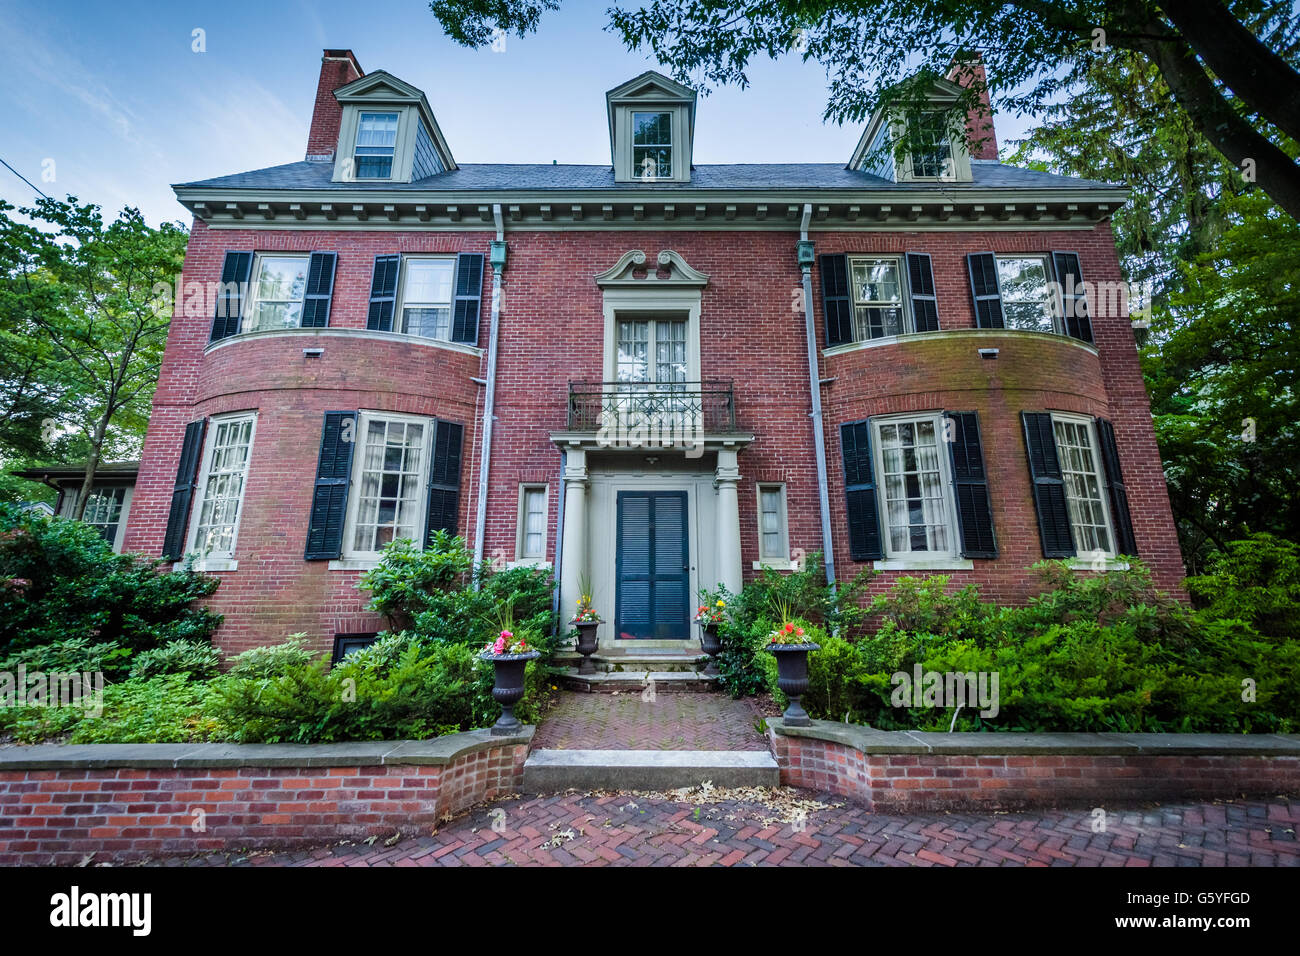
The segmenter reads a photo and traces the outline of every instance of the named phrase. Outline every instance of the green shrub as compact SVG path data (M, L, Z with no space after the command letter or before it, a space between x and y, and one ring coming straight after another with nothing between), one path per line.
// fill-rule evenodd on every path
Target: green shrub
M837 582L835 589L829 586L825 577L825 566L819 551L806 556L802 569L792 572L780 572L764 567L757 579L745 585L738 596L723 592L732 621L746 632L760 619L774 620L777 606L787 607L792 616L817 625L829 631L856 633L863 627L868 613L863 600L865 584L874 574L864 569L853 580Z
M243 652L233 658L228 672L231 677L254 680L262 680L280 677L309 665L313 659L313 654L302 645L306 634L295 634L282 644L253 648Z
M137 651L152 648L177 639L207 640L222 618L197 602L215 591L219 580L185 570L159 571L160 561L149 561L133 555L117 555L94 527L61 518L47 519L0 502L0 654L73 639L112 644Z
M763 658L767 656L762 649L772 628L771 621L760 619L743 628L734 622L723 622L717 630L721 646L716 661L720 676L719 681L723 689L733 698L752 696L769 689L768 670Z
M38 671L48 673L87 673L102 672L108 680L123 673L131 666L132 651L112 642L94 642L84 637L74 637L68 639L29 647L10 654L0 665L0 671L15 672L21 664L27 673Z
M221 653L209 644L196 641L176 640L161 647L144 651L136 656L129 676L134 680L145 680L162 675L181 674L195 680L208 680L220 673Z
M1229 542L1226 551L1217 552L1208 559L1206 574L1186 579L1187 588L1209 618L1246 621L1260 634L1267 637L1300 640L1300 549L1295 544L1261 532L1245 540Z

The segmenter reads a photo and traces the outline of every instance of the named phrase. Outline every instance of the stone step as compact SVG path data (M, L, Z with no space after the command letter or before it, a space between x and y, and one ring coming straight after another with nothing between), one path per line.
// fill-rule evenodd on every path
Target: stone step
M581 692L604 692L643 693L648 689L652 680L655 692L705 692L714 690L717 685L717 678L691 671L672 671L650 670L610 672L601 671L588 675L580 675L574 666L559 676L558 683L566 689Z
M708 663L708 657L697 651L679 651L675 650L655 653L647 651L627 651L618 650L599 651L591 656L591 660L597 671L609 673L636 672L693 672L702 671ZM582 656L572 652L558 652L556 662L577 668Z
M670 790L698 786L707 781L718 787L775 787L779 785L779 766L768 751L557 750L540 749L531 751L524 765L523 790L531 794L559 792L570 789L585 790Z

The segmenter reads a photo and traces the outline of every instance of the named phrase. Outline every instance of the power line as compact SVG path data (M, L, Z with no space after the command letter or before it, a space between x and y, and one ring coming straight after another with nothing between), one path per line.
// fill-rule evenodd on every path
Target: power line
M4 160L0 157L0 164L3 164L6 168L30 187L38 194L45 199L52 198L46 194Z

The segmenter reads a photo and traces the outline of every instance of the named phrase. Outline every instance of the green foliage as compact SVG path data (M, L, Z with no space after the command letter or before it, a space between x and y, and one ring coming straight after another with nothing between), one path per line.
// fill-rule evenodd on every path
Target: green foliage
M807 556L801 569L793 572L779 572L765 567L756 579L745 585L739 595L723 594L733 621L742 629L749 630L759 619L778 620L782 607L793 617L833 631L856 633L865 625L867 613L863 605L863 596L866 584L874 573L864 569L853 580L837 582L834 589L827 584L821 552L815 552Z
M1205 575L1185 579L1188 590L1204 607L1203 616L1213 619L1237 619L1249 625L1261 634L1290 641L1300 641L1300 551L1295 544L1266 534L1257 534L1248 539L1230 542L1226 551L1216 553L1209 559Z
M216 590L219 580L184 570L159 572L160 562L115 553L94 528L70 520L43 518L0 502L0 653L79 638L90 643L112 643L137 652L178 639L207 641L222 617L196 603Z
M243 652L232 659L228 672L231 677L252 680L270 680L284 676L295 670L308 666L314 659L312 653L303 646L304 634L291 635L283 644L253 648Z
M1149 572L1137 561L1129 570L1083 575L1059 561L1037 565L1046 590L1026 606L1009 608L982 603L973 587L949 592L947 578L901 579L872 605L882 621L878 629L852 643L832 636L817 640L823 650L809 654L810 689L803 703L815 717L871 724L882 729L1044 731L1291 732L1300 726L1300 642L1280 631L1295 625L1295 597L1274 599L1296 585L1295 551L1282 542L1245 543L1214 563L1219 573L1205 586L1220 602L1196 613L1152 589ZM913 677L918 664L922 672L998 675L998 714L982 718L974 700L961 709L914 706L910 695L894 706L895 673Z
M756 695L775 686L774 677L769 683L769 668L765 658L772 660L763 649L767 642L767 637L773 626L770 620L762 618L744 626L734 621L719 625L718 632L721 649L716 659L722 687L733 699Z
M144 651L136 656L129 676L134 680L145 680L159 676L177 674L196 680L208 680L218 675L221 661L221 653L209 644L190 640L175 640L160 647Z
M88 673L101 672L109 679L124 673L131 664L132 650L112 642L95 642L83 637L74 637L61 641L32 646L12 653L0 663L0 671L15 673L20 665L30 674L37 671L45 673Z

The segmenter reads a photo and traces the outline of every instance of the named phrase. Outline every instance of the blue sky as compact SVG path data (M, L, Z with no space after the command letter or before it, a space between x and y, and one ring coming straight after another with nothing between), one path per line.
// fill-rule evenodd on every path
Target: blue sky
M7 67L0 105L0 156L51 195L73 194L112 210L138 205L150 222L188 218L168 185L294 161L303 157L322 48L352 48L365 70L385 69L425 91L458 162L609 163L603 91L657 64L607 32L604 0L571 0L528 38L509 37L502 52L463 49L448 40L422 0L319 2L280 0L173 3L0 0L0 56ZM792 58L754 64L749 89L720 89L700 101L695 162L846 162L861 129L822 124L827 81L821 66ZM0 196L19 204L30 201L31 190L0 166ZM999 115L999 142L1024 131L1023 120ZM206 53L192 52L194 29L205 30Z

